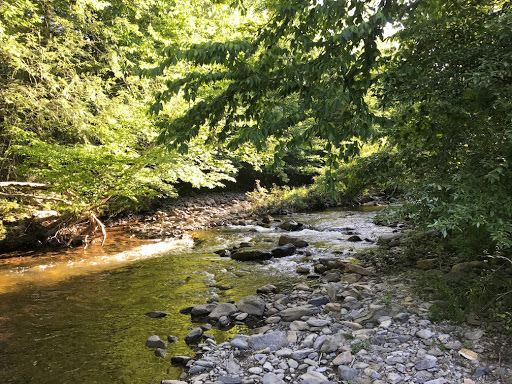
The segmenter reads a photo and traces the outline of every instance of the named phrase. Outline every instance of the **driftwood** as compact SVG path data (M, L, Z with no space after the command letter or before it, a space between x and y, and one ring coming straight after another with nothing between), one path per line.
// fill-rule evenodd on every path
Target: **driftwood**
M7 182L0 182L0 188L23 188L41 190L47 190L48 186L47 185L42 183L20 182L9 181Z
M59 198L47 196L34 195L21 193L6 193L0 192L0 197L11 198L21 198L26 199L43 200L60 202L70 206L73 204L65 200Z

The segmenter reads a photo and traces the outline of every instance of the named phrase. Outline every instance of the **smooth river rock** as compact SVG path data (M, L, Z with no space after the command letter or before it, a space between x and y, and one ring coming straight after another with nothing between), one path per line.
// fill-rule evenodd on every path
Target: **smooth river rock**
M280 349L289 345L289 342L287 338L286 332L280 331L276 332L271 332L266 334L260 335L254 335L249 337L248 343L251 348L255 350L261 350L267 348L271 351L275 351Z
M303 316L311 316L317 314L321 311L319 307L312 305L305 305L291 308L287 308L279 313L283 321L292 321L300 319Z
M218 305L208 316L209 319L216 320L218 321L221 318L225 316L228 317L237 312L239 312L238 311L237 307L233 304L229 303L225 303Z

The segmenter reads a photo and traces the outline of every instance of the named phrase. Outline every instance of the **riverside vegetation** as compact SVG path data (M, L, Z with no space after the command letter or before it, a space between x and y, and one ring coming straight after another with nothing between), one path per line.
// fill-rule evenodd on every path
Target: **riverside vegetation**
M192 189L229 187L250 190L253 208L258 214L310 209L338 204L363 204L384 196L399 204L378 219L383 223L404 222L411 231L397 246L388 244L360 255L361 260L392 273L409 271L433 298L432 321L447 318L460 322L476 315L505 332L512 327L511 251L512 243L512 129L512 5L506 0L343 1L311 0L112 1L6 0L0 4L0 244L3 250L25 244L85 245L96 238L102 241L105 218L151 209L166 200L190 194Z

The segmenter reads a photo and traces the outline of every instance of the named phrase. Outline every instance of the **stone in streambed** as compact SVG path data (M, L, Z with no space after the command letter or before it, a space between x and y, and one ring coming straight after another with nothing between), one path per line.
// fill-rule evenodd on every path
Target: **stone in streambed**
M229 303L225 303L218 305L208 316L208 318L214 320L218 321L221 318L225 316L228 317L237 312L239 312L238 311L237 307L233 304Z
M326 304L330 302L331 301L329 297L330 296L319 296L321 297L316 297L310 300L309 303L310 304L316 306L321 306Z
M303 316L309 316L317 314L320 312L320 308L316 306L312 305L303 305L305 306L300 306L292 308L285 309L279 313L283 321L293 321L299 319Z
M304 226L302 223L298 223L293 220L284 220L278 227L280 228L287 231L297 231L301 230Z
M163 380L159 383L162 384L187 384L186 382L178 380Z
M145 344L147 347L154 348L160 348L164 349L167 348L167 343L160 339L159 336L155 335L153 335L149 337Z
M196 317L201 317L209 315L217 306L219 304L213 303L209 304L202 304L192 307L190 311L191 316Z
M263 376L262 381L263 384L285 384L285 382L281 379L274 373L268 372L270 373L267 373Z
M154 353L156 357L165 358L166 354L166 353L165 349L160 348L156 348L154 351Z
M289 342L285 332L273 332L265 334L249 336L248 343L251 348L255 350L261 350L267 348L271 351L275 351L287 346L288 346Z
M173 365L186 366L191 359L192 361L192 358L187 356L174 356L172 357L171 358L171 364Z
M278 243L281 247L282 246L290 244L298 248L303 248L308 246L309 244L308 242L302 239L289 236L285 235L282 235L279 239Z
M263 294L276 293L277 291L277 287L271 284L267 284L267 285L261 287L257 289L257 293Z
M230 345L233 347L244 350L248 350L249 349L249 345L246 338L236 337L234 339L230 341Z
M242 312L247 313L251 315L258 316L262 316L264 312L265 308L265 301L259 297L254 295L244 297L237 302L236 307Z
M271 251L267 250L248 250L246 251L239 251L231 255L231 258L238 261L251 261L268 260L272 258L273 256Z
M173 335L169 335L168 334L167 339L170 344L176 343L178 341L178 337Z
M203 335L203 330L200 328L195 328L185 337L185 341L187 345L192 344L196 344L202 339Z
M147 312L146 315L147 316L151 318L162 318L168 315L166 313L162 311L150 311L152 312Z
M296 251L296 246L292 244L286 244L271 251L273 257L278 258L294 255Z
M345 365L340 365L338 368L338 372L341 379L347 381L349 381L353 379L359 374L358 370Z
M345 266L345 272L348 273L356 273L360 275L367 276L373 275L373 272L372 272L365 268L355 264L347 263Z

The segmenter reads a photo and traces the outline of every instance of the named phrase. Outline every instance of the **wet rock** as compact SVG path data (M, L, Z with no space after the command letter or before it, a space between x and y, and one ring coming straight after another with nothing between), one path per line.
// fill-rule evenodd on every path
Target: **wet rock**
M187 345L199 343L203 336L203 330L200 328L195 328L185 337L185 341Z
M296 246L292 244L286 244L271 251L273 257L278 258L290 256L296 253Z
M378 238L378 244L384 244L393 247L399 245L400 241L402 237L402 233L398 233L394 234L384 235Z
M156 335L151 335L147 340L145 344L147 347L154 348L159 348L163 349L167 348L167 343L160 339L160 337Z
M162 318L168 315L166 313L162 311L150 311L152 312L147 312L146 315L147 316L151 318Z
M178 380L163 380L159 383L162 384L187 384L186 382Z
M171 363L172 365L185 366L192 360L192 358L187 356L175 356L171 357Z
M489 367L481 367L477 369L472 376L474 378L478 378L482 377L486 375L493 370Z
M248 343L251 348L255 350L261 350L267 348L271 351L275 351L287 346L289 343L285 332L280 331L276 332L271 332L266 334L260 335L254 335L249 337Z
M264 286L257 289L257 293L264 294L276 293L277 291L277 287L271 284L268 284Z
M182 314L186 315L190 315L192 310L195 307L189 306L191 307L186 307L182 309L180 309L179 313Z
M244 297L238 301L236 305L238 309L242 312L248 313L248 314L256 316L262 316L264 312L265 308L265 301L259 297L254 295Z
M308 242L302 239L289 236L285 235L281 235L279 239L278 243L281 247L282 246L289 244L293 245L298 248L303 248L308 246L309 244Z
M284 321L293 321L299 319L303 316L309 316L314 315L320 312L319 308L313 305L305 305L301 306L289 308L282 311L279 314Z
M238 261L251 261L268 260L272 258L273 256L271 251L265 250L248 250L246 251L238 251L232 254L231 258Z
M193 317L201 317L209 315L217 306L219 304L213 303L209 304L202 304L195 306L191 308L190 313Z
M306 266L298 266L296 270L297 273L300 274L309 274L310 272L310 267Z
M360 236L356 235L353 235L348 238L347 237L347 241L352 242L359 242L363 241Z
M237 312L239 312L238 311L237 307L233 304L229 303L224 303L215 307L215 308L208 316L208 318L214 320L218 321L220 318L225 317L223 316L228 317Z
M304 225L300 223L298 223L293 220L284 220L278 227L281 229L288 231L298 231L302 229L303 229Z
M219 318L218 323L218 327L223 328L227 327L230 323L230 320L228 316L223 316Z

